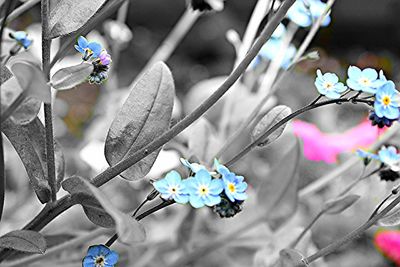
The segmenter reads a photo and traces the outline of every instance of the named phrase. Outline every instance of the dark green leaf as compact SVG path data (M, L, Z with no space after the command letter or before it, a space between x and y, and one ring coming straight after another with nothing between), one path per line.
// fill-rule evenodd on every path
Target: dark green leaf
M46 241L44 237L40 233L32 231L24 230L18 230L20 231L15 231L8 233L0 238L0 247L20 251L33 253L44 254L46 250Z
M297 192L298 188L298 168L301 151L298 140L296 143L274 167L269 173L267 179L262 182L257 193L258 204L262 210L260 212L264 213L272 229L275 229L294 214L297 208L298 196Z
M284 105L280 105L275 107L264 116L256 126L252 132L252 136L253 140L255 140L268 130L274 125L290 114L292 112L290 108ZM266 140L262 140L261 142L264 146L271 143L277 139L283 132L285 128L286 124L284 124L271 134Z
M10 141L13 146L21 159L22 163L23 163L29 178L30 183L39 199L43 203L47 203L50 199L50 188L47 180L45 174L42 163L40 159L40 153L42 152L36 150L32 140L43 138L40 132L29 132L26 127L22 126L16 124L10 120L8 120L2 124L2 129L4 133Z
M92 73L93 69L94 69L93 64L87 62L83 62L77 65L65 68L59 70L52 76L51 81L51 86L55 89L60 90L64 90L71 89L80 84L86 81L88 76Z
M352 195L343 196L335 199L329 200L325 203L323 208L323 212L327 214L338 214L342 212L354 204L360 197L360 196L352 194Z
M305 267L309 265L304 261L304 257L299 251L292 249L285 249L280 251L280 254L279 267Z
M165 132L169 127L173 104L174 96L174 85L172 75L168 68L164 63L160 62L155 64L133 87L130 94L127 99L122 108L118 113L111 126L107 136L105 147L105 156L109 164L112 166L142 148ZM125 179L132 180L137 180L143 178L150 170L160 150L159 149L129 168L121 174Z
M76 31L85 25L90 18L99 10L106 1L107 0L93 0L89 1L73 0L64 0L58 2L56 6L51 9L49 20L49 25L50 31L49 38L54 38L72 33L72 32Z
M26 97L30 96L38 99L46 103L50 103L51 99L51 94L50 87L47 83L45 78L40 68L31 62L25 62L15 62L11 67L12 72L17 79L19 84L25 93Z
M9 69L5 66L1 66L1 70L0 85L2 85L4 83L13 76Z

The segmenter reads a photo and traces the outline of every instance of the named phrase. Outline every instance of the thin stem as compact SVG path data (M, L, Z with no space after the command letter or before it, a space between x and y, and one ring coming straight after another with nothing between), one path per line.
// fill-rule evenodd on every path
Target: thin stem
M167 37L159 47L148 62L141 72L132 82L130 86L131 87L136 84L137 80L152 66L157 62L162 61L166 61L171 55L181 41L187 34L197 20L201 15L201 13L197 11L193 11L189 8L187 8L182 16Z
M47 173L49 185L51 189L51 199L54 203L57 199L56 195L57 191L57 187L55 169L54 143L53 124L52 105L50 101L50 103L44 103L45 130L46 132L46 145ZM49 21L49 0L42 0L41 3L42 34L42 66L43 72L45 76L46 81L50 81L50 55L51 39L48 39Z
M355 180L342 191L338 196L339 197L343 196L347 193L353 188L360 182L370 177L375 174L381 170L383 169L381 168L379 168L364 176L363 177L363 173Z
M371 104L371 101L359 99L349 100L351 99L332 99L334 100L329 100L313 104L308 105L292 113L278 122L258 138L247 146L241 151L233 158L223 165L230 166L236 162L248 153L254 148L262 144L263 140L266 140L272 133L292 119L298 116L307 111L331 104L336 104L340 103L353 102L353 101L362 103Z
M320 211L307 226L301 233L297 238L296 240L291 243L290 248L295 248L296 246L301 240L304 236L312 227L322 216L324 213L324 211Z
M379 213L362 225L344 237L337 241L320 250L314 254L306 258L306 262L311 263L318 259L327 255L334 252L341 247L357 238L362 235L365 231L375 224L377 221L383 217L391 210L400 203L400 196L399 196L394 200L384 209Z

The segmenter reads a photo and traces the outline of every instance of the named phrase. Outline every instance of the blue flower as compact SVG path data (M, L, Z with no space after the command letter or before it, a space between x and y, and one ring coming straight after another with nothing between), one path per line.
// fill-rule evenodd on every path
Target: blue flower
M379 150L378 154L380 161L388 166L394 171L399 171L400 169L400 154L397 153L397 149L393 146L388 146L390 147L383 147Z
M312 23L322 15L323 15L326 8L326 4L318 0L306 0L308 1L301 0L297 0L288 11L287 16L291 20L298 25L302 27L308 27L312 25ZM331 20L328 14L322 22L322 26L328 26Z
M113 267L118 261L119 256L116 252L111 250L107 247L103 245L97 245L89 247L87 254L87 256L83 259L82 264L83 267Z
M378 75L377 71L371 68L367 68L362 70L355 66L350 66L348 69L348 75L347 84L351 89L368 93L375 94L378 88L382 86L386 81L382 80L383 79L378 79ZM382 71L383 78L384 76Z
M85 61L91 58L93 59L97 59L100 55L102 51L102 45L96 42L89 42L82 36L81 35L78 39L78 45L74 45L75 49L83 55L83 60L85 60Z
M182 164L183 165L188 168L194 173L196 173L200 170L202 170L200 169L206 170L206 167L200 164L196 163L191 163L187 160L183 158L180 158L180 160Z
M247 199L247 195L245 192L248 186L246 182L244 182L244 177L242 176L236 176L236 174L232 172L226 167L223 165L221 165L215 158L214 163L218 173L221 174L223 182L224 182L224 192L231 202L235 202L236 200L241 201L245 200Z
M211 175L208 171L201 169L196 173L194 177L191 177L185 180L185 184L189 191L190 196L189 199L191 205L195 208L200 208L206 205L211 207L216 205L221 202L221 198L219 194L223 191L224 187L223 188L223 183L221 179L212 179Z
M360 158L370 160L372 159L379 160L379 156L370 152L360 149L359 148L356 152L356 153Z
M275 38L271 38L261 49L259 53L254 62L254 65L258 65L261 59L266 59L273 60L279 52L281 50L282 44L283 43L282 39ZM281 67L285 69L287 69L290 65L291 61L295 55L296 53L296 49L294 45L290 44L286 51L286 52L283 59L281 63Z
M18 42L18 44L22 46L26 49L32 44L32 40L28 38L28 36L26 32L22 31L18 31L16 32L10 33L10 37L14 39Z
M161 198L168 200L174 199L176 203L185 204L189 201L189 194L184 182L183 182L179 173L175 171L171 171L166 175L164 179L159 180L153 183L154 188L161 194Z
M339 79L337 75L332 73L328 73L322 74L322 73L318 68L317 72L317 76L315 81L315 85L317 88L318 92L322 95L324 95L329 98L336 99L340 97L341 93L343 93L347 88L343 83L339 82Z
M400 94L395 88L395 84L391 81L384 83L384 85L378 89L375 96L374 109L377 116L381 118L396 119L400 116L399 105L399 98Z

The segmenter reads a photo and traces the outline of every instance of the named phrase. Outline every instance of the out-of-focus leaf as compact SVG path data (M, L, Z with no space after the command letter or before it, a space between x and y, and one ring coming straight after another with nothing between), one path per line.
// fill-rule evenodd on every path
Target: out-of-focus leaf
M105 156L108 163L112 166L142 148L166 131L169 127L172 112L174 96L174 85L172 75L165 63L159 62L154 65L133 87L130 94L127 99L122 108L118 113L111 126L107 136L105 147ZM129 180L137 180L143 178L150 170L161 148L121 173L122 177Z
M343 196L335 199L329 200L325 203L323 208L323 212L327 214L338 214L342 212L354 204L360 197L361 196L357 195L352 194L352 195Z
M396 226L400 225L400 207L398 206L397 206L388 213L382 218L377 221L376 225L387 227ZM384 208L383 206L382 209Z
M34 143L32 140L44 138L40 132L29 132L26 127L21 126L16 124L10 120L6 120L3 124L2 130L9 140L14 147L20 158L25 168L29 178L30 183L39 199L43 203L47 203L50 199L50 193L51 191L47 180L45 174L40 157L40 152L35 149Z
M283 249L285 250L281 250L280 253L279 267L304 267L309 266L303 261L304 257L299 251L292 249Z
M51 81L51 86L55 89L60 90L64 90L71 89L80 84L86 81L88 76L92 73L93 69L94 69L93 64L87 62L83 62L77 65L64 68L59 70L52 76Z
M45 78L40 68L34 64L30 62L25 62L19 61L21 62L16 62L11 66L11 70L14 75L17 79L19 84L23 90L26 97L30 96L38 99L46 103L50 103L51 99L51 94L50 87L47 83Z
M30 122L35 119L40 109L41 105L41 101L35 98L29 97L25 97L27 98L23 99L20 105L14 107L14 110L11 110L10 117L15 123L20 124L26 124ZM15 77L11 77L8 81L3 84L1 90L1 106L2 114L5 114L5 112L10 106L18 97L23 91ZM3 117L3 120L7 119Z
M1 66L1 70L0 85L2 85L4 83L13 76L9 69L5 66Z
M61 36L66 35L72 32L76 31L85 25L90 18L102 7L106 0L93 0L89 1L73 0L64 0L58 2L56 6L51 9L49 20L49 27L50 29L48 38L55 38Z
M275 107L264 116L255 127L253 130L252 135L252 139L255 140L258 138L269 129L278 122L287 116L292 112L290 108L284 105L280 105ZM261 141L264 146L269 144L276 140L283 132L286 126L286 124L284 124L275 131L265 140Z
M273 168L269 173L267 179L262 182L257 193L257 198L260 208L260 212L264 213L272 229L275 229L281 225L294 214L297 207L298 196L297 192L298 188L298 166L301 153L301 149L298 140L296 143Z
M5 248L11 249L19 251L34 253L43 254L45 253L47 247L45 238L39 233L34 231L24 230L20 230L16 231L13 231L1 237L0 238L0 247Z
M190 153L189 157L193 155L197 157L202 163L206 164L212 162L213 159L210 157L213 157L217 151L220 145L220 140L219 142L215 129L206 118L201 118L190 126L185 132L187 136L189 152Z

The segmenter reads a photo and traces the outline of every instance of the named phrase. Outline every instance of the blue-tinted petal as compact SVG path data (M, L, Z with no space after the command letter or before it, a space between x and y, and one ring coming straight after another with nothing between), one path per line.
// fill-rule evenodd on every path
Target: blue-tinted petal
M78 41L78 46L84 49L85 48L87 48L88 44L88 42L86 38L82 36L79 37L77 43Z
M377 89L371 86L362 86L361 89L361 91L372 94L375 94L377 90Z
M359 67L353 66L349 66L347 74L348 72L349 79L357 81L359 79L360 79L362 73L361 69L357 68Z
M374 106L374 111L376 115L380 118L384 117L384 107L379 103L377 102L379 101L375 101Z
M189 200L189 195L187 194L180 194L176 195L173 197L175 201L176 202L180 204L186 204Z
M335 91L339 93L342 93L347 90L347 86L346 86L342 83L340 82L336 84L335 87Z
M118 262L119 256L115 251L110 251L108 255L106 255L106 259L105 260L106 264L114 265Z
M100 44L96 42L91 42L88 44L88 48L92 50L93 54L93 57L98 58L102 50L102 48L101 44Z
M191 177L190 178L183 180L183 184L186 189L187 190L188 190L190 194L192 194L197 193L199 184L197 180L195 178Z
M165 178L168 182L168 184L175 185L180 184L181 180L181 178L180 174L176 171L173 170L173 171L168 172L166 176L165 177Z
M209 184L211 180L211 176L209 172L205 170L200 170L196 173L195 178L197 181L198 179L199 184L206 185L208 185Z
M400 114L400 112L398 108L395 108L389 107L383 110L385 111L383 113L384 117L388 118L389 119L398 119Z
M326 88L320 83L319 82L315 82L315 85L317 89L320 94L325 95L327 92Z
M75 49L79 52L83 54L86 52L79 46L77 45L74 45Z
M153 186L158 192L163 193L168 191L169 185L168 181L165 179L160 179L162 180L155 181L153 184Z
M195 208L199 208L204 207L205 204L204 203L201 197L200 197L196 195L190 195L190 196L189 200L191 205Z
M215 194L220 194L223 190L224 184L223 186L223 181L220 179L213 179L210 184L209 189L210 190L210 194L217 195Z
M358 91L360 91L364 88L357 83L359 82L357 82L352 79L347 79L347 81L346 82L348 87L352 89Z
M239 192L243 192L247 189L248 185L246 182L242 182L236 185L236 191Z
M320 80L323 80L323 75L320 69L319 68L316 72L317 76Z
M93 245L95 246L90 246L88 249L87 255L89 256L93 256L94 257L100 255L101 255L101 246L99 245Z
M340 94L334 91L327 91L327 93L325 95L326 97L332 99L336 99L340 98Z
M238 200L242 201L247 199L247 194L243 192L242 193L236 192L234 195L235 199Z
M284 25L281 22L273 33L272 36L274 38L280 38L286 33L286 29Z
M334 84L338 83L339 81L339 80L338 76L332 73L325 73L323 76L325 80Z
M220 203L221 201L221 197L218 195L209 195L204 198L204 202L206 205L211 207L216 205Z
M22 42L22 46L26 49L32 44L32 40L28 39L24 39Z
M231 202L234 202L235 200L234 196L227 187L226 189L225 187L225 193L228 198Z
M91 256L86 256L83 260L82 264L83 266L84 267L96 267L95 264L95 258Z
M363 70L362 71L362 76L367 78L371 81L373 81L377 79L378 78L378 74L377 71L371 68L367 68Z

